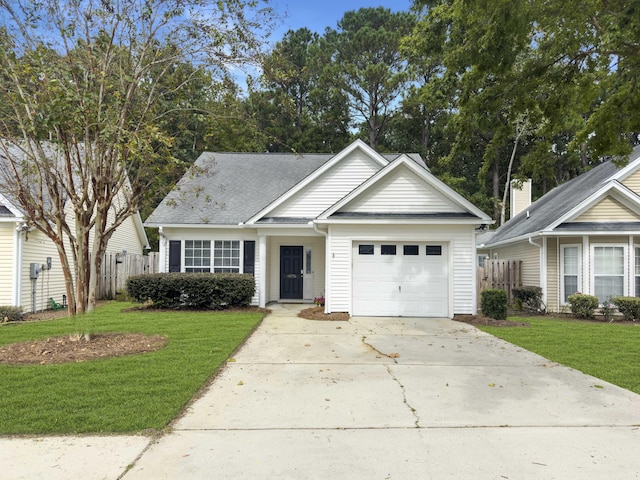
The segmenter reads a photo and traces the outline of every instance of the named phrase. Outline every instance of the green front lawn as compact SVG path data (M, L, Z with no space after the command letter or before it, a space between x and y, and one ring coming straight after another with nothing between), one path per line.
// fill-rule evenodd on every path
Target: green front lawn
M545 317L510 317L509 321L530 323L531 327L499 327L479 326L482 330L547 358L555 362L563 364L593 376L640 394L640 325L588 322L569 320L561 320Z
M185 312L181 311L153 312L121 312L132 304L110 302L82 320L90 324L92 332L135 332L152 335L165 335L168 339L168 345L156 352L88 362L54 365L16 366L0 365L0 434L41 434L130 432L165 428L187 403L257 326L263 317L262 313ZM65 335L75 331L72 319L65 319L19 324L10 324L0 327L0 344Z

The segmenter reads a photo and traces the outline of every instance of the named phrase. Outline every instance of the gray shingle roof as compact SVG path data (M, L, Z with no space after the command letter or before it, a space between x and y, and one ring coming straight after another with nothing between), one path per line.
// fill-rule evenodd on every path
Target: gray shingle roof
M284 194L335 156L331 154L250 153L204 152L168 195L156 208L145 222L149 226L172 225L196 225L200 224L221 225L236 225L247 220ZM408 156L423 168L427 168L419 154L408 154ZM301 219L278 221L271 219L260 223L300 223ZM383 154L386 160L390 162L399 157L400 153Z
M553 189L495 231L494 235L484 244L488 246L532 234L546 229L564 215L589 197L608 180L617 173L618 169L610 160L597 166L591 170ZM629 164L640 157L640 146L636 146L629 157Z
M277 153L221 153L205 152L200 156L192 167L158 206L146 221L148 225L192 224L236 225L245 221L286 192L332 158L334 154L304 154L300 155Z

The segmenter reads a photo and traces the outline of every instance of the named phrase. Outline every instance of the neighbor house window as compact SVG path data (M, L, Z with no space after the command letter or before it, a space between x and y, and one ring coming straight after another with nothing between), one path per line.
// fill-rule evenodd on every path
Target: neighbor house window
M561 273L562 303L568 303L568 297L573 294L581 290L580 282L581 276L580 270L581 262L581 256L580 252L581 248L579 245L563 245L561 248Z
M240 273L240 241L234 240L216 240L214 243L213 269L214 273Z
M211 241L207 240L185 240L185 252L184 257L185 267L185 271L193 273L207 272L211 272Z
M625 277L625 247L621 245L595 245L593 248L593 275L594 295L598 297L600 304L611 300L613 297L625 295L624 283Z

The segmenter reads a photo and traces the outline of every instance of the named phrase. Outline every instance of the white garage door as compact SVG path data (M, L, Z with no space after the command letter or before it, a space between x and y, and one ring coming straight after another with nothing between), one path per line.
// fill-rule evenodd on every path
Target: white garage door
M443 317L448 315L448 281L446 245L435 243L387 242L363 242L353 243L353 315L366 316L410 316Z

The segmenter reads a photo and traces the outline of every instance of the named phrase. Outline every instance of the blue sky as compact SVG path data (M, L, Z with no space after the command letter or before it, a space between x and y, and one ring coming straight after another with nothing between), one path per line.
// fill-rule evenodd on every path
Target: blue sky
M355 10L365 7L377 7L382 6L393 11L407 11L412 4L412 0L294 0L274 0L273 7L284 20L274 33L272 39L276 41L280 40L287 30L305 27L322 34L326 27L336 28L338 22L343 16L346 11ZM283 18L286 12L288 18Z

